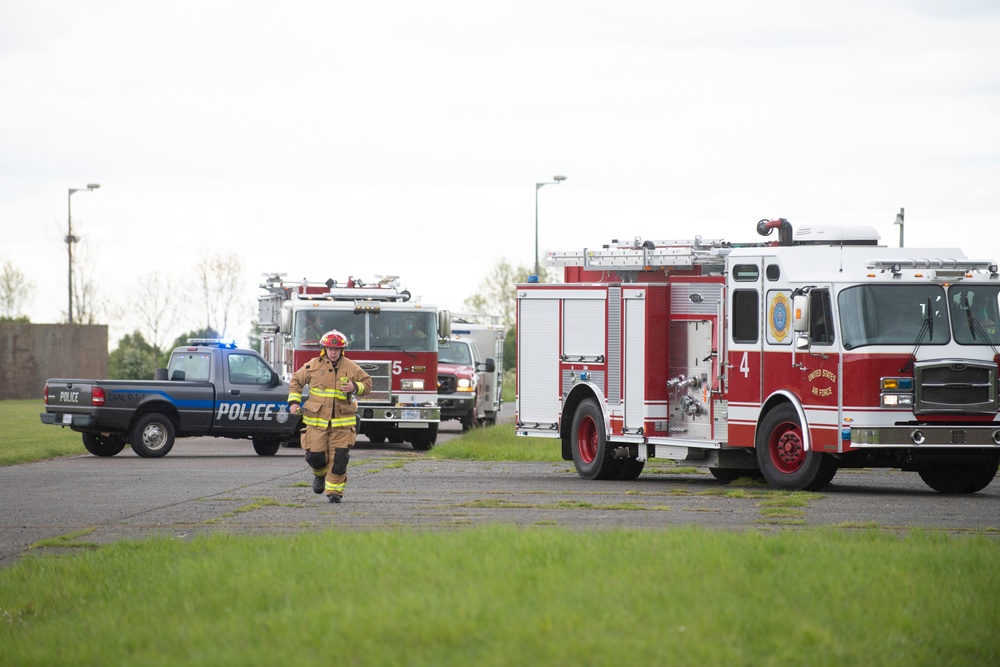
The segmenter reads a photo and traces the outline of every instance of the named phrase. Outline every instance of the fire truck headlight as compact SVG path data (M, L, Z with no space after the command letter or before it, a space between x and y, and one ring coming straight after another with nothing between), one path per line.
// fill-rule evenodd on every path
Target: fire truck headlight
M411 380L402 380L401 386L403 390L424 390L424 379L413 379Z
M911 407L913 404L913 396L910 394L881 394L881 406L893 408L900 407Z

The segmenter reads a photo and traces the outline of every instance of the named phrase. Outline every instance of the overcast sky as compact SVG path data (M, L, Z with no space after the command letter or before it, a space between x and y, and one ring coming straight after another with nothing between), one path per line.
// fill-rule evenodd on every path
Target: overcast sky
M906 207L905 244L962 246L971 257L1000 257L1000 8L998 0L726 0L424 1L222 1L6 0L0 4L0 262L11 261L36 287L28 314L34 322L59 322L67 308L67 190L99 182L100 190L72 195L74 232L85 239L75 250L110 302L128 303L137 281L156 271L182 281L204 257L235 251L246 265L246 320L254 314L261 273L285 272L289 279L393 275L424 301L457 311L499 261L533 265L536 183L566 174L567 181L538 190L541 252L599 246L613 238L760 240L753 227L760 218L786 217L794 224L874 224L886 245L898 245L897 211ZM111 343L138 323L113 321Z

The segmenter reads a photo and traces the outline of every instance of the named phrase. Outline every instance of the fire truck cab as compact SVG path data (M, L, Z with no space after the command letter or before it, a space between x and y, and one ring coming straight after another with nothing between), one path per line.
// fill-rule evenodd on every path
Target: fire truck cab
M970 260L957 248L890 248L880 245L874 228L805 227L794 233L788 220L761 220L756 227L761 236L779 230L777 243L734 244L719 240L617 242L592 250L547 253L547 265L564 267L565 283L517 285L517 435L560 439L564 459L573 460L579 475L592 479L635 479L651 457L706 467L721 481L760 475L776 488L818 490L828 485L840 467L890 467L917 472L928 486L943 493L975 493L992 482L1000 463L1000 398L998 392L1000 281L996 261Z
M347 337L349 343L346 354L372 376L372 390L359 398L359 433L375 443L408 441L417 450L429 450L435 445L440 419L440 410L437 403L437 368L438 340L450 334L450 315L432 305L411 301L409 292L400 288L396 277L379 277L370 283L352 277L342 284L332 279L322 282L284 283L284 274L265 274L264 293L258 297L262 355L286 380L307 361L319 355L319 340L325 332L336 329Z

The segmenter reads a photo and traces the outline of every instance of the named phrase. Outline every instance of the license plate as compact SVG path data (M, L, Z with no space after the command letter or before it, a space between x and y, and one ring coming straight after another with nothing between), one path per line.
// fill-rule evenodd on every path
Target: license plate
M72 423L72 414L63 414L62 417L62 423L65 425L71 425Z
M402 410L402 419L407 420L416 420L420 418L420 410Z

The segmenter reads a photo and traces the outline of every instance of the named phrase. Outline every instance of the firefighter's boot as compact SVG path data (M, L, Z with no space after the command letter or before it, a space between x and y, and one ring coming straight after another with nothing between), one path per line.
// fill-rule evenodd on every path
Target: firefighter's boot
M306 462L310 467L314 477L312 481L312 489L316 495L321 494L325 491L325 479L328 468L328 463L326 455L324 452L307 451L305 455Z
M328 496L329 502L337 504L341 503L343 497L339 494L335 493Z

